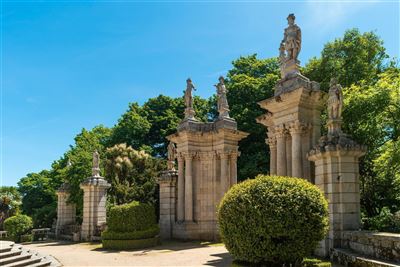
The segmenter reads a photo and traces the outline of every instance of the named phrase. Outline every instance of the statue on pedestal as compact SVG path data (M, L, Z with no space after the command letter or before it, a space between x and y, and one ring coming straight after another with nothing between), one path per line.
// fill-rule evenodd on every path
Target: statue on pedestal
M280 44L279 51L279 57L281 73L281 77L284 79L290 74L299 74L299 63L298 56L300 52L301 48L301 31L300 27L295 24L295 18L294 14L290 14L287 18L289 26L284 30L284 37Z
M328 103L328 118L331 119L341 119L342 110L343 104L343 97L342 88L340 84L338 84L338 82L336 78L331 78L330 85Z
M172 142L170 142L167 149L168 149L168 154L167 158L168 160L167 165L167 169L170 171L175 171L175 160L177 156L177 153L175 144Z
M185 107L185 119L190 119L195 120L195 117L194 119L195 112L193 106L193 100L192 91L196 89L195 88L190 78L189 77L186 81L187 84L184 96Z
M229 118L229 107L227 99L227 90L224 83L224 77L220 76L219 79L219 83L216 85L215 86L217 89L217 106L219 114L219 118Z
M100 177L100 171L99 164L100 160L99 158L99 154L96 149L93 153L92 168L92 176L95 177Z

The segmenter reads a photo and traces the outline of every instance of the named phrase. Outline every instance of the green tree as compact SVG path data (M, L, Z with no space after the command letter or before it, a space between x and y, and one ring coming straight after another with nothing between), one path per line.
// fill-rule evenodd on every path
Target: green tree
M150 155L143 151L138 151L125 144L118 144L106 150L105 159L105 178L111 183L111 187L109 191L112 202L119 205L135 201L155 203L156 198L155 194L156 188L156 179L159 175L160 171L165 168L165 164L159 159L152 158Z
M22 198L17 188L18 187L10 186L0 186L0 230L4 229L3 228L3 222L9 217L17 215L19 213L21 204L22 204Z
M382 39L373 32L360 33L359 29L350 29L345 32L343 37L335 39L333 42L328 42L324 47L320 58L314 57L308 62L303 70L304 75L312 80L319 82L323 90L328 90L330 78L337 77L343 87L347 87L356 84L358 85L362 83L373 84L377 79L377 75L385 69L386 60L388 56L385 51Z
M257 123L255 119L266 112L258 106L257 102L267 98L273 96L273 88L279 78L279 67L277 59L273 58L267 59L258 59L255 54L245 57L241 57L233 62L233 67L227 74L228 79L226 84L228 91L227 96L231 111L230 114L238 123L238 129L250 133L250 135L239 143L239 148L241 155L238 161L238 179L243 180L247 178L252 178L261 173L267 173L269 164L268 148L265 142L266 135L266 131L265 127Z

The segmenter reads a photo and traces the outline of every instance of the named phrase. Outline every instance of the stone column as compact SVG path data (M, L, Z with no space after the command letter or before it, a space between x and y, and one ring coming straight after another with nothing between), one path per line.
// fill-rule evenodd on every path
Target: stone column
M185 186L184 167L184 158L181 154L178 157L178 184L177 189L178 193L177 206L177 221L183 221L185 217L184 216L184 212L185 192Z
M277 151L277 175L282 176L286 176L286 139L285 141L286 134L286 130L283 125L276 127L276 131Z
M237 183L237 162L238 152L232 152L230 156L230 171L231 175L230 180L230 187Z
M160 177L158 180L159 185L160 213L160 217L159 221L160 227L160 235L162 239L172 239L172 233L173 225L175 221L175 212L176 190L176 181L178 176L177 171L172 170L162 172Z
M56 234L57 238L61 233L65 225L71 224L75 224L76 212L76 205L71 203L67 203L70 195L69 190L69 185L65 182L57 191L58 200L57 203L57 211Z
M271 137L270 136L267 140L270 150L270 174L272 175L276 175L277 173L277 145L275 136Z
M303 170L302 165L303 167L302 156L302 142L301 135L304 129L302 124L298 121L296 121L290 125L290 133L292 137L292 148L291 152L292 156L292 176L295 177L302 178L303 176Z
M306 156L309 151L310 151L311 147L311 132L312 128L311 125L304 126L304 130L302 136L302 155L304 155L302 160L303 170L303 174L301 177L309 181L311 181L311 164L309 160L308 160Z
M80 188L84 191L83 208L83 220L81 230L81 239L85 241L92 241L96 233L97 227L102 225L102 224L106 223L106 190L111 186L102 177L98 176L94 176L88 178L80 184Z
M188 153L185 157L185 221L189 222L193 221L193 183L192 176L193 178L192 167L192 154Z
M228 190L229 186L228 168L228 164L229 154L225 152L221 152L223 153L220 153L220 161L221 175L220 179L221 183L221 189L220 187L221 193L221 199L227 190Z
M286 173L287 176L292 176L292 140L290 135L287 131L286 134L286 168L287 172Z

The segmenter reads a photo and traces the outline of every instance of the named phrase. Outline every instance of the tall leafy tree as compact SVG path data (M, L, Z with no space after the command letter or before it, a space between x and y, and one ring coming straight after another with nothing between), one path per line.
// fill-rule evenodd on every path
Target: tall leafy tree
M269 170L269 163L268 148L265 142L266 135L266 131L265 127L257 123L255 119L265 112L258 106L257 102L267 98L273 96L273 89L275 84L279 78L279 67L277 59L273 58L267 59L259 59L255 54L245 57L241 57L233 62L233 67L228 73L227 87L228 91L227 96L231 111L230 114L238 123L238 129L250 133L250 135L239 143L239 147L241 155L238 161L238 179L243 180L247 178L252 178L261 173L267 173Z
M0 186L0 230L3 229L3 221L9 217L16 215L20 212L20 207L22 203L22 198L17 188L18 187L10 186Z

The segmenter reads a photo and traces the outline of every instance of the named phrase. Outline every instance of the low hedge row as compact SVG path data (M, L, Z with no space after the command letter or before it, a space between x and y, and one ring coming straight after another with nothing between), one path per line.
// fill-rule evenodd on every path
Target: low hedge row
M160 230L158 225L155 225L150 228L145 230L140 231L126 232L117 232L109 230L106 230L102 232L101 237L102 235L102 240L119 240L140 239L144 239L157 236Z
M155 224L156 220L156 213L153 204L141 203L134 201L133 202L126 204L112 207L109 212L107 223L108 229L115 232L129 232L146 230L151 226Z
M102 240L103 248L120 250L133 249L145 248L155 246L159 244L159 238L158 236L150 238L142 239L118 240Z

